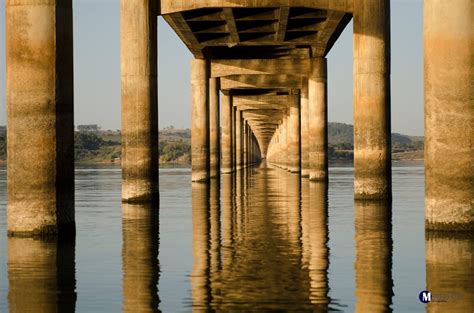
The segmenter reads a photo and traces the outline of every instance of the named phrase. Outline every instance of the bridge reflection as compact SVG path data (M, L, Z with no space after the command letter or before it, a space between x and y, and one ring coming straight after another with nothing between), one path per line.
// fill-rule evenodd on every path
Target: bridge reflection
M193 312L218 311L274 310L293 311L328 311L331 301L328 295L329 289L327 274L329 263L327 213L327 183L310 183L306 180L302 181L299 175L291 175L284 171L265 167L261 167L252 171L243 171L238 175L224 175L220 180L214 180L209 184L193 183L193 245L194 265L191 277L193 306Z

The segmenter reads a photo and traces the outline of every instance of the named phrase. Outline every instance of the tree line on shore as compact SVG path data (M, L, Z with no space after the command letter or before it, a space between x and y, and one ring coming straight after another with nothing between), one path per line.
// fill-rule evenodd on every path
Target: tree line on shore
M120 162L121 154L121 134L119 130L115 131L91 130L78 127L79 130L75 132L75 161L79 163L111 163ZM191 160L191 131L188 129L176 129L171 126L159 131L159 143L160 163L165 164L190 164ZM329 156L330 160L353 160L353 125L338 123L329 123ZM423 159L423 137L415 137L393 133L392 136L392 154L394 159ZM0 160L6 160L6 140L5 136L0 135Z

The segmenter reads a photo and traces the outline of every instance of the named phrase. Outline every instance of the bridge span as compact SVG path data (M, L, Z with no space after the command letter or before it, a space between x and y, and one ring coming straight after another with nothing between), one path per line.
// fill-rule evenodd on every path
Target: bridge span
M192 181L205 184L212 178L239 172L265 158L267 162L314 181L328 181L327 96L327 54L349 22L353 20L354 44L354 67L346 70L354 76L354 191L356 200L390 200L392 195L391 181L390 0L383 0L121 0L122 167L123 173L122 198L124 202L149 202L159 197L158 164L157 16L162 16L178 35L195 57L191 64L192 106ZM72 0L6 0L8 165L8 230L10 235L54 234L74 231L73 35ZM426 229L474 231L474 164L473 160L474 78L473 0L442 1L424 0L425 108Z

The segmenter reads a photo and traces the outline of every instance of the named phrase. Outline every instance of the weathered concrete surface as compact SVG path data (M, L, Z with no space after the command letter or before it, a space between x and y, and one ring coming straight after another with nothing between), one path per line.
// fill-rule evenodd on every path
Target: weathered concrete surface
M72 1L62 1L60 5L53 1L24 0L20 1L6 0L6 54L7 70L6 74L7 120L8 129L7 134L7 166L8 196L7 219L9 235L22 236L55 234L65 232L75 234L74 199L74 171L73 46Z
M309 81L305 80L301 90L301 173L302 177L309 177L310 175L309 145L310 144L309 121L309 101L308 86L308 82Z
M232 145L232 134L233 130L232 125L232 104L230 95L225 95L222 97L221 108L221 125L222 129L221 144L222 155L221 164L221 173L231 173L233 169L232 168L232 156L233 152Z
M220 148L221 144L220 137L220 115L219 92L219 80L216 78L210 78L209 111L210 115L209 119L210 125L210 177L217 177L220 173Z
M293 100L290 104L288 122L288 143L287 147L288 163L288 170L292 173L299 173L301 169L301 146L300 109L300 95L298 94L293 96Z
M474 266L474 238L470 232L463 232L427 231L425 237L426 257L426 289L432 293L433 301L427 304L427 312L474 312L474 306ZM451 298L440 298L436 299L436 296L447 297Z
M248 124L246 120L243 120L243 130L242 128L243 134L242 153L243 154L242 159L244 169L245 168L248 166L248 161L249 147L249 143L248 141L249 137L249 133Z
M200 59L194 59L191 64L192 107L192 182L201 182L209 180L210 153L209 130L210 132L209 121L209 65L208 61Z
M158 113L157 78L157 41L156 2L151 0L139 1L131 1L121 0L121 86L122 108L122 202L149 202L159 197L158 174L159 159L158 148Z
M390 0L359 0L354 2L354 152L354 159L355 177L354 186L356 199L391 199L391 144L390 97Z
M8 304L9 312L15 313L32 312L75 312L76 301L75 254L75 237L68 237L59 236L44 238L24 238L10 237L7 242L8 258Z
M470 0L447 1L425 0L424 5L424 20L425 88L425 184L426 227L430 229L451 230L474 230L474 73L474 3Z
M238 1L232 0L202 0L194 1L178 0L180 1L172 0L161 0L161 14L168 14L176 12L185 11L200 8L229 7L240 7L244 8L249 7L268 7L272 8L280 6L287 6L290 4L296 7L305 7L321 9L328 9L340 11L351 12L352 10L354 0L345 0L341 1L327 0L294 0L290 1L286 0L242 0Z
M236 127L237 112L237 108L233 106L233 98L231 95L231 100L232 120L232 131L231 135L232 145L232 170L233 172L237 170L237 150L236 139L237 141L236 132Z
M388 200L380 201L355 201L355 246L356 250L355 255L355 293L356 297L355 312L389 312L393 294L392 265L392 252L393 248L391 216L391 202Z
M122 286L123 292L123 312L157 312L159 303L158 289L159 273L160 272L158 259L159 241L159 203L137 204L122 204L122 258L123 282Z
M324 58L312 58L311 71L308 79L309 133L310 140L309 149L309 153L310 171L309 176L312 181L328 181L328 138L327 99L327 60Z
M243 164L243 125L242 112L238 110L236 111L235 120L235 125L236 147L235 151L236 157L236 169L238 170L242 168Z

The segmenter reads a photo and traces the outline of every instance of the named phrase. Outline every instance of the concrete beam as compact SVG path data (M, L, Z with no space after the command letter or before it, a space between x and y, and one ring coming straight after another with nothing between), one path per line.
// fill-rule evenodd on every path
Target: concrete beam
M182 0L159 0L161 8L160 14L164 15L179 12L199 9L224 8L269 8L290 6L295 7L302 7L327 10L331 10L347 12L352 12L353 8L353 0L340 0L336 1L332 0L254 0L242 0L238 1L232 0L196 0L192 1Z
M276 88L280 87L288 89L289 88L299 89L302 87L303 79L301 76L289 75L280 75L234 75L223 77L221 79L221 90L227 91L233 89L241 89L264 88Z
M211 65L211 77L221 77L237 75L260 75L265 74L302 76L306 77L309 75L310 59L304 58L306 59L241 59L233 60L229 59L221 60L212 60Z

